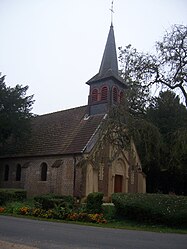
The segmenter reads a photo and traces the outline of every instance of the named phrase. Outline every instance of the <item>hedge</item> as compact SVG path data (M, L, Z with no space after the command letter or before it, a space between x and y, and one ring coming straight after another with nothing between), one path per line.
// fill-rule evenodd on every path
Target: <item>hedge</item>
M116 209L116 213L121 217L133 220L146 222L159 224L163 224L173 226L187 226L187 197L183 196L170 195L154 194L132 194L116 193L112 195L112 201L114 204Z
M0 205L3 205L8 202L13 201L22 201L26 199L27 193L25 190L19 189L0 189Z
M69 208L73 207L74 202L74 198L71 196L58 195L52 194L47 194L43 195L34 197L36 207L39 207L45 210L52 209L56 206L67 207Z

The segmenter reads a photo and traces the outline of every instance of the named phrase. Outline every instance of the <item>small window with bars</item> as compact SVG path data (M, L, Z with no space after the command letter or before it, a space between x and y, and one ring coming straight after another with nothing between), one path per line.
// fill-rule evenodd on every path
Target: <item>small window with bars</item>
M118 91L116 87L114 87L113 90L113 102L117 102L118 100Z
M92 102L94 102L98 101L98 89L93 89L92 91L91 98Z
M107 86L103 86L101 89L101 101L103 101L107 100L108 96L108 90Z

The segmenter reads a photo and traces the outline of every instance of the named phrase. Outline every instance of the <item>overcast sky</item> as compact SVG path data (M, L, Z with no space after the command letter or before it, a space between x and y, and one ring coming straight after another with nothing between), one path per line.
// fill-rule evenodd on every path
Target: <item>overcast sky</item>
M87 81L98 72L100 65L111 21L111 14L109 10L111 5L111 0L0 0L0 72L6 76L6 86L14 86L18 84L30 86L27 95L34 94L35 103L33 107L33 112L37 114L42 114L79 106L87 104L89 88L85 83ZM173 24L187 24L187 0L114 0L114 29L117 48L120 46L124 47L129 44L141 51L148 52L153 51L154 46L156 41L161 40L166 30Z

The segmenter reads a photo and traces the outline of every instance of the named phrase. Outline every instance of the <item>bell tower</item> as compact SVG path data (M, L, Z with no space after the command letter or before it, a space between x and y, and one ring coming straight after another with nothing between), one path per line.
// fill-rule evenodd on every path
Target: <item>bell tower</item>
M119 104L123 97L124 91L127 87L123 80L118 73L118 63L116 49L114 32L113 25L111 22L111 24L108 36L103 55L99 71L96 75L86 82L90 87L89 95L88 100L88 114L91 115L103 114L108 113L109 109L113 106Z

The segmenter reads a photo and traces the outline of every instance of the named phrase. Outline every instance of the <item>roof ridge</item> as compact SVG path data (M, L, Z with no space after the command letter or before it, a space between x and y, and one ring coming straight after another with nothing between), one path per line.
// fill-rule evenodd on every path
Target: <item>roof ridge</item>
M62 110L52 112L39 115L35 116L37 117L41 117L50 115L55 114L57 114L61 112L64 112L77 109L82 108L86 108L87 106L88 105L84 105L82 106L74 107Z

